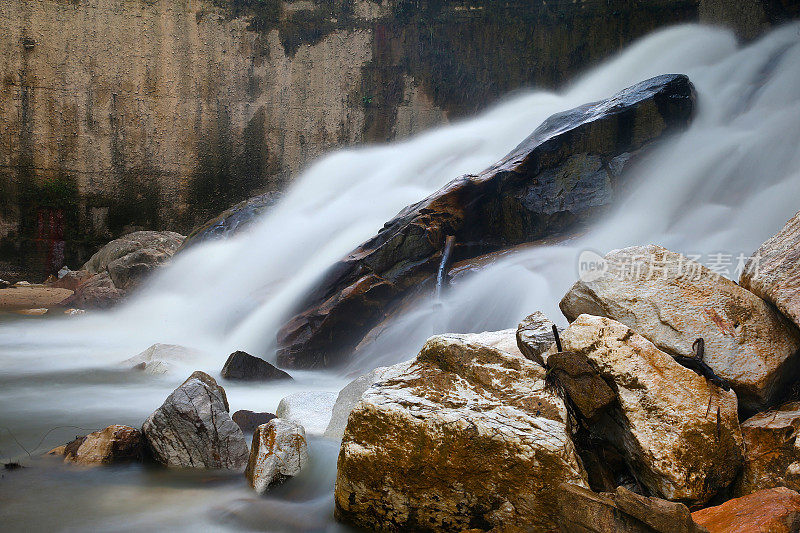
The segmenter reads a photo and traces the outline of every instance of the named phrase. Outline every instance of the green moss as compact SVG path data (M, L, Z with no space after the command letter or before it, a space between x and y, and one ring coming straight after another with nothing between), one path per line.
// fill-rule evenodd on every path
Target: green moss
M232 137L230 120L226 113L221 112L211 129L204 135L198 149L200 160L193 176L189 191L189 202L193 209L189 223L196 224L245 199L266 188L274 187L281 168L271 158L266 142L266 115L263 107L256 112L242 132L240 140Z

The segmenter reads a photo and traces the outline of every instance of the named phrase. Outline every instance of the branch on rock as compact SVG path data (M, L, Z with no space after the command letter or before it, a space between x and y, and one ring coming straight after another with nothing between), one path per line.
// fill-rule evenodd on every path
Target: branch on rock
M693 357L677 355L672 356L676 362L702 376L715 385L728 392L731 389L730 384L723 378L717 375L714 371L704 360L704 339L698 338L693 344L692 348L694 353Z

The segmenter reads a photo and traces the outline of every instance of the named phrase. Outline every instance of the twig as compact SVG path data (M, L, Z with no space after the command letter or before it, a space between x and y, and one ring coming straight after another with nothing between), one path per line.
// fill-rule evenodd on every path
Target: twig
M33 449L35 452L40 447L49 434L58 429L63 429L67 428L76 429L90 433L98 430L96 429L90 429L72 425L63 425L61 426L56 426L48 430L41 438ZM9 427L0 426L0 429L5 429L11 436L11 437L19 447L25 451L29 458L33 456L31 453L16 437Z

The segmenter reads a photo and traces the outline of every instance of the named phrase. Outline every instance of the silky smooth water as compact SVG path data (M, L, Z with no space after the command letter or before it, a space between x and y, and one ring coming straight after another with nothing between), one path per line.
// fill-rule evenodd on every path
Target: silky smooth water
M273 360L275 333L293 306L333 262L372 235L403 207L419 200L460 174L479 171L504 156L551 114L606 97L631 84L661 73L687 73L699 92L698 114L689 130L663 142L632 170L611 214L595 222L586 234L557 245L530 248L506 255L483 268L459 278L441 298L424 301L391 322L379 337L341 370L293 373L295 382L263 385L223 382L233 410L274 411L280 398L294 391L338 390L357 373L412 358L429 335L445 331L469 332L511 327L537 309L562 322L556 304L577 277L577 256L586 249L601 252L626 245L654 243L701 258L706 264L726 267L734 278L738 255L748 255L800 208L800 24L778 28L758 41L740 48L728 30L692 25L675 27L650 35L557 93L534 91L519 93L474 119L428 132L404 142L337 152L321 159L296 179L279 205L244 235L191 248L177 257L126 305L113 311L59 319L0 319L0 458L20 460L28 468L0 472L0 522L5 530L80 530L123 531L142 528L180 530L341 530L332 520L332 497L338 441L311 438L311 467L262 499L250 492L242 476L216 472L179 472L139 465L83 470L37 454L85 432L116 423L138 426L191 371L201 369L217 377L227 355L237 348ZM155 377L129 371L118 363L157 342L181 344L203 351L200 361L166 376Z

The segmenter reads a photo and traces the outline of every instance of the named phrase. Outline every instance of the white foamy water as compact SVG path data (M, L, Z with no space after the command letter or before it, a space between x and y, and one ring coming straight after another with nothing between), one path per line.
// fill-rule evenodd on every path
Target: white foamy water
M371 236L403 207L421 199L460 174L479 171L504 156L551 114L606 97L645 78L664 73L688 73L699 94L698 115L688 131L662 143L628 174L629 188L619 196L612 213L580 237L560 245L536 248L509 255L478 272L458 279L440 302L423 302L397 319L342 372L293 372L297 380L289 385L243 385L224 382L233 409L274 410L282 396L302 390L338 390L347 380L344 375L411 358L427 336L440 331L466 332L514 327L521 318L538 309L559 320L557 303L577 276L577 255L586 249L604 252L625 245L655 243L683 253L702 254L707 264L714 253L730 254L734 271L738 253L749 254L800 208L800 24L781 28L741 49L727 30L684 25L652 34L558 93L530 92L516 95L476 118L390 145L337 152L318 161L297 178L281 203L246 234L194 248L179 256L127 305L114 311L56 320L18 320L0 325L0 426L10 428L21 443L30 449L53 426L73 425L94 429L113 423L140 424L192 370L201 369L217 377L228 353L239 348L271 360L276 332L294 304L337 259ZM302 478L286 484L270 499L255 499L238 476L203 486L199 476L177 477L136 467L77 474L38 466L0 479L0 493L16 504L0 508L8 523L49 525L38 511L43 496L64 510L54 524L78 529L119 530L168 524L173 528L281 528L270 518L277 514L307 515L312 522L292 522L283 529L337 528L331 523L336 444L321 439L311 444L317 463ZM207 355L171 376L153 377L127 372L117 364L156 342L181 344L201 350ZM0 458L26 456L6 431L0 428ZM63 427L46 437L39 448L61 443L82 431ZM16 477L28 488L14 491Z

